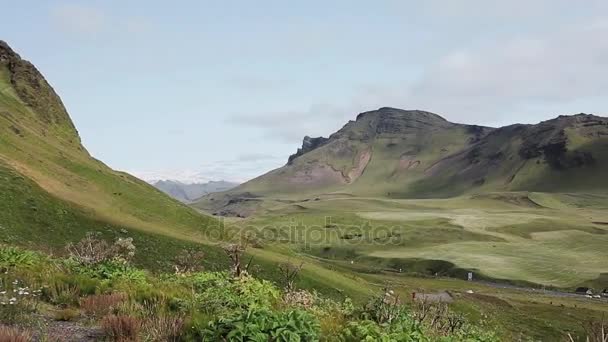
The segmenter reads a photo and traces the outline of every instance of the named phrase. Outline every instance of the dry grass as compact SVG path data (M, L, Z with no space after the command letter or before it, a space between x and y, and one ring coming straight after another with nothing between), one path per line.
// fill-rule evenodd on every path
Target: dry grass
M32 335L29 331L5 326L0 326L0 342L28 342L32 340Z
M125 301L126 301L127 297L124 293L113 293L112 294L96 295L88 296L80 300L80 307L87 315L96 317L100 317L109 314L112 310Z
M144 324L144 333L146 337L146 340L153 341L160 341L175 342L180 341L184 326L185 318L178 316L172 316L162 315L160 316L155 316L148 318Z
M111 341L120 342L131 342L138 341L142 325L140 320L134 317L122 315L119 316L115 315L110 315L103 318L101 324L103 330L105 334Z

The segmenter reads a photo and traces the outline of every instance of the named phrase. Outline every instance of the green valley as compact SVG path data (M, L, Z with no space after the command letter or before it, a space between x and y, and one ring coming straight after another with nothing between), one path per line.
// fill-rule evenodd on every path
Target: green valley
M534 125L515 125L499 128L452 123L431 112L386 107L363 113L327 138L304 138L302 147L280 167L227 191L209 194L187 206L132 175L112 169L89 154L59 96L38 70L0 40L0 341L63 340L160 341L531 341L584 340L608 312L608 255L608 119L590 114L563 116Z

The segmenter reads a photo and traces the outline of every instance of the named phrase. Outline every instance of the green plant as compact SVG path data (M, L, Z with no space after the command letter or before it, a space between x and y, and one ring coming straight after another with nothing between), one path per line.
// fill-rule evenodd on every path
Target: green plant
M426 342L431 340L424 332L421 326L414 321L404 316L400 316L390 323L378 324L377 322L369 320L357 321L352 321L347 324L340 336L340 340L350 342L362 341L403 342Z
M221 318L215 321L210 322L207 328L202 335L210 340L262 341L314 341L318 340L320 327L318 321L310 313L300 310L292 310L284 312L278 312L267 309L258 309L236 314L232 316Z
M108 281L123 281L134 284L145 284L147 280L146 272L130 265L119 259L112 259L93 264L85 264L70 262L66 263L71 271L80 274L96 279Z
M80 287L76 284L72 282L65 282L59 279L55 279L47 285L42 288L42 298L49 303L63 307L69 307L67 306L77 305L80 297L81 293Z
M192 276L194 277L184 280L192 286L195 292L195 301L198 305L199 309L209 313L214 313L227 312L237 310L246 310L258 308L268 308L275 304L279 298L280 292L278 288L268 281L256 279L248 275L243 275L238 278L232 278L228 273L199 273Z
M0 246L0 267L15 267L26 268L31 267L40 263L43 258L40 254L30 251L11 246Z
M186 319L184 325L188 329L185 329L184 338L185 341L204 341L205 337L209 332L206 332L207 328L212 321L217 318L211 315L207 314L203 312L195 311Z

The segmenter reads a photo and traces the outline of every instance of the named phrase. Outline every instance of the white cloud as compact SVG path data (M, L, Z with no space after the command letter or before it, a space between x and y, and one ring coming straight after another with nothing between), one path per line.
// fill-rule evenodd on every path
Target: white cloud
M64 4L56 7L51 10L51 17L53 24L57 26L59 29L68 33L85 34L95 34L104 30L106 22L106 17L104 13L101 9L84 5L68 4Z
M62 4L51 8L50 13L51 24L60 31L69 34L88 36L101 34L124 35L122 34L136 35L149 32L152 27L151 23L146 17L132 16L119 16L114 13L104 11L101 7L97 7L89 5L75 4Z
M230 120L235 123L258 127L265 131L266 136L288 142L300 141L304 135L328 135L361 112L385 106L434 111L452 121L473 124L500 125L518 122L533 122L563 114L572 114L580 112L593 112L600 115L608 111L608 103L596 99L605 96L605 91L608 87L608 40L601 38L608 36L608 19L599 19L571 25L560 30L538 35L523 36L469 47L463 46L424 66L424 71L419 78L401 83L371 85L357 88L351 98L339 99L335 102L312 105L308 110L288 110L277 112L237 116Z
M573 27L541 37L524 37L494 44L475 49L463 49L447 55L427 71L423 77L410 90L409 101L426 105L447 113L461 121L476 122L486 119L488 114L495 116L514 115L521 118L526 116L526 108L553 108L586 99L602 96L605 89L608 89L608 42L600 38L608 35L608 26L591 24ZM550 116L556 113L547 112L540 115Z

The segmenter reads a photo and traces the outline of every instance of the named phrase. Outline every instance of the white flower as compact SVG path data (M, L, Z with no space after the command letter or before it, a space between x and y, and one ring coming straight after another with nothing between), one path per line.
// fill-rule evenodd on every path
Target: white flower
M0 295L2 295L6 294L6 291L2 291L1 290Z

